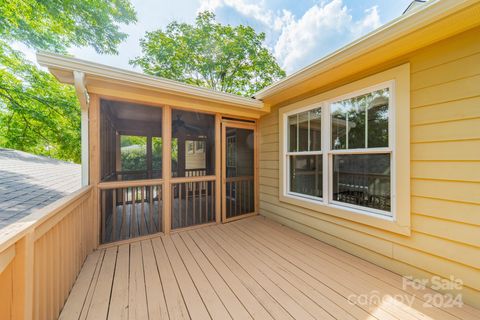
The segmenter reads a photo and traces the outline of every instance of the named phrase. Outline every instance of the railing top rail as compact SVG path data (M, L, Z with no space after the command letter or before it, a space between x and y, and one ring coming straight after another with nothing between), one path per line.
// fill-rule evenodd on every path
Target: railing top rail
M209 175L207 176L197 176L183 177L179 177L171 178L171 184L185 183L192 182L199 182L214 181L216 180L216 176L214 175Z
M70 194L40 209L35 210L29 215L1 230L0 237L0 252L3 252L29 232L33 231L43 223L63 210L76 201L88 195L92 188L91 186L85 186Z
M101 189L113 189L131 187L135 187L148 186L159 185L163 184L164 180L162 179L145 179L143 180L133 180L113 181L101 182L98 184L98 188Z
M230 177L225 178L225 181L228 182L245 181L254 180L254 176L253 175L251 176L246 176Z

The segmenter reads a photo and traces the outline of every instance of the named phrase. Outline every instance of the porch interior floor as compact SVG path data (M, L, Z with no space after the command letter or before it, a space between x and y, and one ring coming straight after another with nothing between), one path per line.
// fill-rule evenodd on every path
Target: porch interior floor
M449 308L435 307L429 304L425 295L436 293L429 289L415 289L410 286L404 287L401 276L263 217L257 216L222 225L207 226L120 245L97 250L88 256L60 316L63 319L363 319L480 319L480 311L469 306ZM366 299L354 299L362 295L370 299L370 304L359 303ZM400 297L401 301L393 298Z
M114 241L120 241L148 235L162 231L162 221L163 213L162 211L163 201L154 201L150 211L150 207L147 202L142 209L142 203L130 204L116 206L116 224L114 228L114 220L111 215L106 221L104 243L110 243ZM213 222L215 221L215 212L210 210L214 200L211 196L205 196L201 199L196 201L195 205L198 207L194 210L193 200L189 198L188 202L175 199L171 201L173 209L172 212L172 229L188 227ZM133 206L136 209L132 210ZM122 211L125 207L125 212Z

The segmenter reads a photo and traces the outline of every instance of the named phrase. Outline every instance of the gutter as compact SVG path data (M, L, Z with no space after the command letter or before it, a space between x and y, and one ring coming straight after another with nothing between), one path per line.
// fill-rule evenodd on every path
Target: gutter
M73 71L74 85L78 99L79 99L82 111L83 110L87 110L88 112L89 106L89 96L86 87L85 73L80 71Z
M88 92L86 88L85 73L76 70L73 71L74 85L76 92L78 98L81 106L81 183L82 187L89 185L89 152L88 148L89 144L88 142L89 138L88 134L89 130L89 97Z
M190 96L199 99L231 104L254 109L264 109L264 103L254 98L244 97L232 94L221 92L206 88L198 87L167 79L105 65L65 56L46 52L37 52L37 62L42 66L46 67L51 70L60 70L70 72L78 71L84 73L87 79L91 76L101 78L129 83L148 87L186 96Z

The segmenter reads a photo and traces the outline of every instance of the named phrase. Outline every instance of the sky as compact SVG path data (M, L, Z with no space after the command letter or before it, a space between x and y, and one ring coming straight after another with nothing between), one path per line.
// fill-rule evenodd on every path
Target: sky
M121 30L130 36L118 47L119 55L99 55L91 48L72 48L68 51L78 58L122 68L140 71L129 64L129 60L141 55L139 41L147 31L158 30L173 21L192 23L198 12L209 10L215 12L217 21L223 24L236 25L240 24L252 26L257 32L265 32L266 36L265 44L276 58L280 66L289 74L293 73L401 15L412 0L264 0L131 0L137 12L138 23L126 26L121 26Z

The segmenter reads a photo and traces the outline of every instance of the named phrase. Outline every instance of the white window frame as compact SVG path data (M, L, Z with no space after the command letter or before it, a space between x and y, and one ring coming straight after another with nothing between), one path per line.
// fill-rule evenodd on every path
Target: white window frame
M395 194L395 148L394 144L395 140L395 80L390 80L331 99L324 102L325 111L329 114L323 119L326 125L323 132L326 132L328 139L324 140L328 154L324 159L329 163L326 166L328 170L327 193L328 195L326 204L335 205L341 207L347 207L354 210L359 213L364 214L371 215L389 220L395 220L395 203L396 199ZM332 134L331 129L331 104L337 102L356 97L387 88L389 89L388 122L388 147L345 149L331 149ZM333 200L333 155L352 155L354 154L390 154L390 206L391 210L389 212L373 208L365 207ZM365 140L368 141L368 134L365 134Z
M321 147L320 151L289 151L288 150L289 141L288 136L288 129L285 130L286 137L285 139L285 151L286 177L286 190L288 195L295 197L299 197L309 199L316 201L323 201L323 195L320 197L312 196L290 191L290 156L315 155L322 155L322 162L323 160L323 136L324 132L323 127L323 109L322 104L318 105L308 106L285 114L285 128L289 127L288 126L288 117L291 115L297 114L297 150L298 150L299 138L298 114L315 109L321 108L321 116L322 128ZM322 183L324 179L324 172L322 167ZM308 138L308 145L310 145L310 132ZM322 184L322 193L325 186Z
M279 112L280 134L280 181L279 200L285 202L310 209L322 215L326 214L406 235L410 234L410 153L409 142L410 138L409 109L409 103L410 71L409 64L405 64L312 97L281 108ZM331 104L336 102L385 88L389 88L389 140L388 147L372 148L331 150ZM390 154L390 211L386 212L382 210L365 207L333 200L333 155L340 154L373 154L375 153ZM288 152L288 116L314 109L322 107L322 143L321 147L322 161L323 196L321 198L290 192L289 180L290 174L289 157L292 153ZM348 224L348 221L342 220L340 224ZM312 154L311 151L304 154Z

